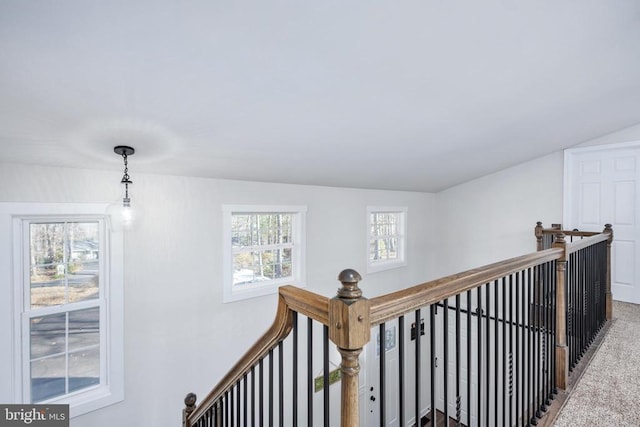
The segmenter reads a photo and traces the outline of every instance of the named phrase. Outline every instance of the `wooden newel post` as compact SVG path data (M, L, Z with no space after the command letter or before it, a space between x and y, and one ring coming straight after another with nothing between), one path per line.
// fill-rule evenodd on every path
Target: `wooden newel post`
M357 286L362 277L354 270L348 269L341 272L338 278L342 285L337 294L329 303L329 339L335 343L342 357L340 368L341 372L341 427L359 427L359 421L359 356L364 346L370 339L370 305L368 300L362 296L362 290Z
M195 408L197 399L196 394L192 393L188 393L184 399L185 407L183 410L183 427L192 427L188 419L188 418Z
M612 224L605 224L604 233L609 233L609 238L607 242L606 279L606 289L605 293L606 303L606 320L608 321L612 319L612 297L611 286L612 260L611 256L612 252L613 234Z
M543 229L542 222L538 221L534 230L535 232L536 239L537 243L537 251L541 251L544 249L543 246Z
M556 388L566 390L568 382L568 353L566 327L567 322L566 315L566 277L567 256L565 236L563 233L558 233L555 237L552 247L557 248L562 248L564 251L562 255L556 262L556 353L555 351L556 361L555 365L556 369Z

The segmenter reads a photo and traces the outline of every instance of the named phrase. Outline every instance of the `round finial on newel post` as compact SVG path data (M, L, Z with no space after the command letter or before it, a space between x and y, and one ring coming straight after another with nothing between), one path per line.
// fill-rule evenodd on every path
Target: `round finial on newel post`
M613 224L605 224L604 232L612 233L613 232L612 225Z
M188 393L185 398L184 400L185 406L185 411L188 415L189 414L194 410L196 405L197 397L195 393Z
M358 286L358 282L362 280L361 275L356 271L352 269L345 269L339 274L338 279L342 284L342 287L338 289L337 296L343 299L355 300L362 297L362 290Z
M557 233L556 235L555 233L554 243L563 244L565 244L566 243L565 238L565 234L563 233Z

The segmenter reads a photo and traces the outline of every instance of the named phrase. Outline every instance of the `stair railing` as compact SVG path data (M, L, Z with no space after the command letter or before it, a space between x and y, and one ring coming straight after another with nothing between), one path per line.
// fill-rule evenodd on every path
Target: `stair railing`
M360 426L359 356L367 343L379 346L378 410L380 426L388 422L387 403L397 405L400 425L427 419L435 423L438 417L455 421L459 425L507 425L536 424L559 389L566 389L569 375L606 321L611 318L610 280L612 229L608 224L603 233L565 232L557 225L547 230L539 222L535 229L539 251L367 300L358 286L360 275L353 270L344 270L338 277L342 284L333 300L289 285L280 288L276 318L270 328L197 406L194 393L187 395L183 412L183 426L337 425L351 427ZM371 341L371 331L375 326L378 337L386 337L387 327L397 327L400 356L396 371L388 372L385 359L386 343ZM339 421L333 416L337 390L330 385L341 382ZM386 388L390 378L398 378L401 383L392 394ZM339 369L332 369L331 356L341 359ZM577 238L574 242L565 242L566 235ZM423 378L428 378L428 389L423 388ZM437 369L438 357L442 358L442 369Z

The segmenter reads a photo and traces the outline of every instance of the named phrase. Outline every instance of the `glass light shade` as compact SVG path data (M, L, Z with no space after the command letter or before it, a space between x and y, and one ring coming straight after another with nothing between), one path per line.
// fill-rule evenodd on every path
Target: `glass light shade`
M119 232L125 230L132 230L136 228L140 220L142 213L140 208L131 197L131 190L127 192L123 191L123 195L107 207L107 214L109 217L112 231Z

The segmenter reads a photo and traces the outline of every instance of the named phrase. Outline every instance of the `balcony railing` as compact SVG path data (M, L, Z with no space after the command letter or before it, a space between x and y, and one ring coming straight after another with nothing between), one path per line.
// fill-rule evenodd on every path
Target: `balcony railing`
M480 426L533 426L544 416L557 393L566 388L571 374L611 314L610 269L613 232L608 224L602 233L566 232L557 227L546 229L540 224L535 228L539 251L369 299L362 296L359 273L348 269L338 275L342 285L333 299L289 286L280 288L278 309L273 325L198 405L194 394L186 397L183 426L289 426L432 425L444 421L451 425ZM376 357L365 362L377 364L363 379L359 357L366 345L375 346ZM365 400L368 412L366 424L361 413ZM339 359L339 368L330 362Z

